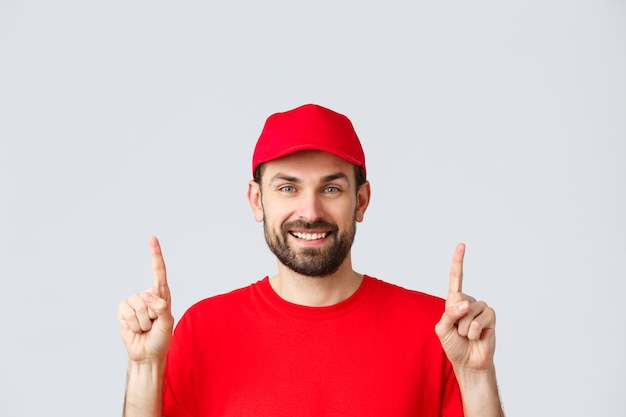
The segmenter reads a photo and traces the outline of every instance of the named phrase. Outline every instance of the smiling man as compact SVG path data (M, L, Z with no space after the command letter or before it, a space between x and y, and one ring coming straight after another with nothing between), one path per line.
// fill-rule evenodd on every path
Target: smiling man
M307 105L269 116L255 148L248 197L255 219L263 224L266 241L277 259L278 273L235 291L205 299L190 308L180 320L172 337L174 322L163 257L156 237L149 240L155 280L154 286L121 302L118 315L123 339L129 355L127 388L124 409L125 416L304 416L502 416L493 361L495 346L495 313L486 304L462 293L464 245L459 243L453 255L446 300L394 285L353 270L350 252L355 236L357 222L362 222L371 197L363 150L349 118L318 105Z
M301 151L281 158L263 169L268 180L263 184L261 178L251 182L249 198L254 210L256 220L263 222L266 241L280 263L298 274L311 277L324 277L336 272L349 254L356 231L355 225L356 209L360 212L361 219L366 204L365 187L356 192L350 164L333 155L318 151ZM312 176L321 169L331 173L318 178ZM359 198L359 207L353 207ZM271 214L276 220L267 217ZM341 222L342 230L338 229Z

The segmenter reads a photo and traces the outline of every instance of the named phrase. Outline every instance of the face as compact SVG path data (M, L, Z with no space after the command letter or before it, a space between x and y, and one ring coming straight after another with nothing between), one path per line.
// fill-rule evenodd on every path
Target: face
M357 190L353 165L334 155L318 151L301 151L267 163L263 167L261 186L254 182L250 182L249 197L257 221L263 221L265 237L269 247L281 263L299 274L314 277L322 277L336 272L349 256L356 230L356 222L361 221L369 200L369 183L364 184Z

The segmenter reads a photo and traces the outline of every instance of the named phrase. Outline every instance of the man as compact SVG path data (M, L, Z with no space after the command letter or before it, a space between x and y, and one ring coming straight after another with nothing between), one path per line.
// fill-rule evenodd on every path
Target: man
M263 222L266 240L277 259L278 273L247 287L201 301L190 308L180 320L172 337L174 323L164 261L157 238L149 240L155 284L144 293L133 295L120 304L118 314L122 336L128 352L128 377L124 411L126 417L145 416L306 416L502 416L493 361L495 345L495 312L484 303L462 293L464 245L459 243L453 255L446 300L396 286L353 271L350 252L357 222L362 222L371 197L363 149L350 121L345 116L317 105L306 105L268 117L255 149L248 198L256 221Z

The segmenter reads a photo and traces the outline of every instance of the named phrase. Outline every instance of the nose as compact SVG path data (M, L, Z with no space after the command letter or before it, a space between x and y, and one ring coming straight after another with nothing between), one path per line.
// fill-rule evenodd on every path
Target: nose
M323 208L323 203L321 197L318 193L314 192L308 192L301 195L301 198L299 203L297 212L298 218L304 220L308 222L312 222L321 219L323 216L324 209Z

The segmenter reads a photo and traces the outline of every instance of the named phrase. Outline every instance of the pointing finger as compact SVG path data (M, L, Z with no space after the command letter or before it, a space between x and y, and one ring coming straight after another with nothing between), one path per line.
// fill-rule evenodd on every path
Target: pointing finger
M161 249L158 239L154 236L149 238L149 244L151 256L153 276L154 276L154 286L158 291L158 295L165 300L169 302L169 290L167 280L166 268Z
M451 294L458 293L462 293L463 267L463 262L465 250L465 243L459 243L456 247L453 257L450 270L449 282L448 299Z

